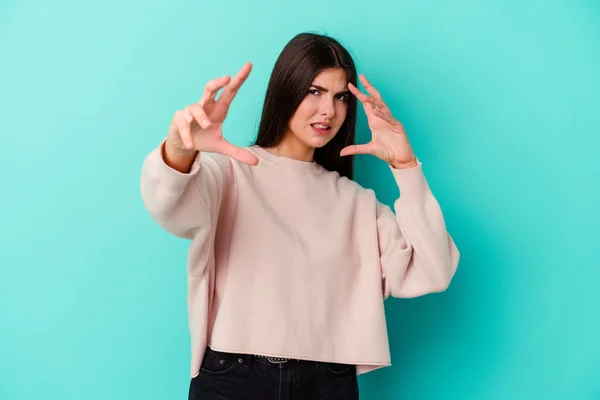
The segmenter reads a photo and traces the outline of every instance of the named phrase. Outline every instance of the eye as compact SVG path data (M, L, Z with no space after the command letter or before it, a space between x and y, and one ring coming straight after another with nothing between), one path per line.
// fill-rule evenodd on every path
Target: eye
M341 94L337 95L337 98L342 101L345 102L348 100L348 94L342 93L344 94Z
M310 88L309 93L313 95L317 95L319 94L319 90L315 89L311 89Z

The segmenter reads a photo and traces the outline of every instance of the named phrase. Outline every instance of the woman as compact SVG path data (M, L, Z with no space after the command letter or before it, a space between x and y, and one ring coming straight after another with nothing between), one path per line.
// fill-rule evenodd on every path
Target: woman
M190 399L358 399L357 375L390 365L383 300L389 296L410 297L446 290L455 272L460 254L446 230L440 207L431 192L401 123L396 120L375 88L361 75L361 80L369 96L358 90L355 66L349 53L334 39L316 34L299 34L285 46L274 67L267 91L256 143L240 149L222 138L222 126L233 98L252 70L248 63L232 78L225 76L208 82L200 101L176 112L165 140L147 156L142 169L141 192L148 211L161 227L179 237L191 239L188 260L189 318L192 348ZM395 204L396 215L389 207L378 202L373 191L363 188L352 180L354 154L372 154L387 162L402 194ZM362 102L373 138L369 144L355 145L356 98Z

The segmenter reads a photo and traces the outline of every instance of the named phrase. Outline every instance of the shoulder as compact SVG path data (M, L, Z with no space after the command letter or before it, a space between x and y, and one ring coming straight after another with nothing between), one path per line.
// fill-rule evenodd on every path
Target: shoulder
M205 174L213 175L220 178L224 182L230 181L233 177L233 166L231 158L223 154L211 152L200 152L197 159L201 171Z
M392 208L388 205L379 201L375 192L373 189L364 187L359 183L344 176L340 176L338 172L334 171L326 171L325 173L334 179L338 191L344 196L353 196L357 198L356 207L365 206L371 210L375 210L375 214L378 218L383 215L390 216L395 218Z
M359 183L345 176L341 176L337 171L331 171L325 170L322 175L324 179L328 179L332 181L336 188L341 194L346 196L351 195L372 200L376 200L376 195L373 189L364 187Z

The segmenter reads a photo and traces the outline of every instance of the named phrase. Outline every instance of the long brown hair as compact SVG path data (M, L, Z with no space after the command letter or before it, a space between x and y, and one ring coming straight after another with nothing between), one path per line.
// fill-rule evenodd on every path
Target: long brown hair
M349 83L357 84L357 75L354 62L348 51L336 40L328 36L312 33L300 33L288 42L277 59L270 77L267 89L257 136L254 144L264 148L278 145L282 139L291 118L307 94L313 80L321 71L331 68L340 68L345 69ZM329 171L336 171L342 176L353 179L353 163L354 159L353 155L341 157L339 153L345 147L355 143L356 113L357 104L355 96L348 96L347 116L339 131L333 139L323 147L315 149L314 160Z

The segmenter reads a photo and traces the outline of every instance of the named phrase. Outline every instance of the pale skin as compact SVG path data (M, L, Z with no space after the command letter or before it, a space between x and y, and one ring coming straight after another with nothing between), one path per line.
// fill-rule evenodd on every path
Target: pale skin
M287 128L283 135L283 139L274 147L265 149L275 154L307 162L313 161L315 149L325 146L336 136L347 117L348 100L352 95L347 86L347 76L345 70L339 68L323 70L314 78L303 99L288 122ZM331 127L326 134L317 134L311 125L318 123L323 123Z
M340 69L325 70L316 77L309 93L292 118L283 139L276 149L266 149L282 156L311 162L315 148L323 146L333 138L341 126L346 116L346 105L342 97L348 89L361 103L367 116L373 139L367 144L349 146L340 151L341 156L357 154L368 154L376 156L398 170L417 166L417 161L402 124L394 118L380 94L362 73L359 78L369 95L363 93L345 79L345 72ZM250 165L257 165L258 159L251 152L237 147L226 140L222 133L222 125L228 113L230 105L242 85L248 77L253 65L247 62L234 77L225 76L209 81L199 102L191 104L174 114L165 143L163 156L167 165L183 173L189 172L198 152L213 152L222 154ZM310 125L322 121L331 124L331 132L326 135L312 135ZM216 100L216 95L222 89L221 95ZM318 85L321 89L316 89L313 85Z
M240 149L226 140L222 133L222 126L229 110L230 105L238 91L249 75L252 67L251 63L246 63L234 77L225 76L209 81L199 102L191 104L183 109L176 112L172 120L165 143L163 156L167 165L183 173L189 172L193 162L198 152L213 152L223 154L244 163L255 165L259 162L256 156L246 150ZM223 89L220 97L216 99L217 92Z
M351 83L348 83L348 87L362 104L368 119L368 124L372 134L372 138L370 142L366 144L348 146L341 151L340 155L344 156L354 154L371 154L381 159L397 169L402 169L414 167L418 165L418 163L413 150L403 126L398 120L393 117L390 110L375 87L371 84L362 73L359 78L361 82L370 96L368 96L363 93Z

